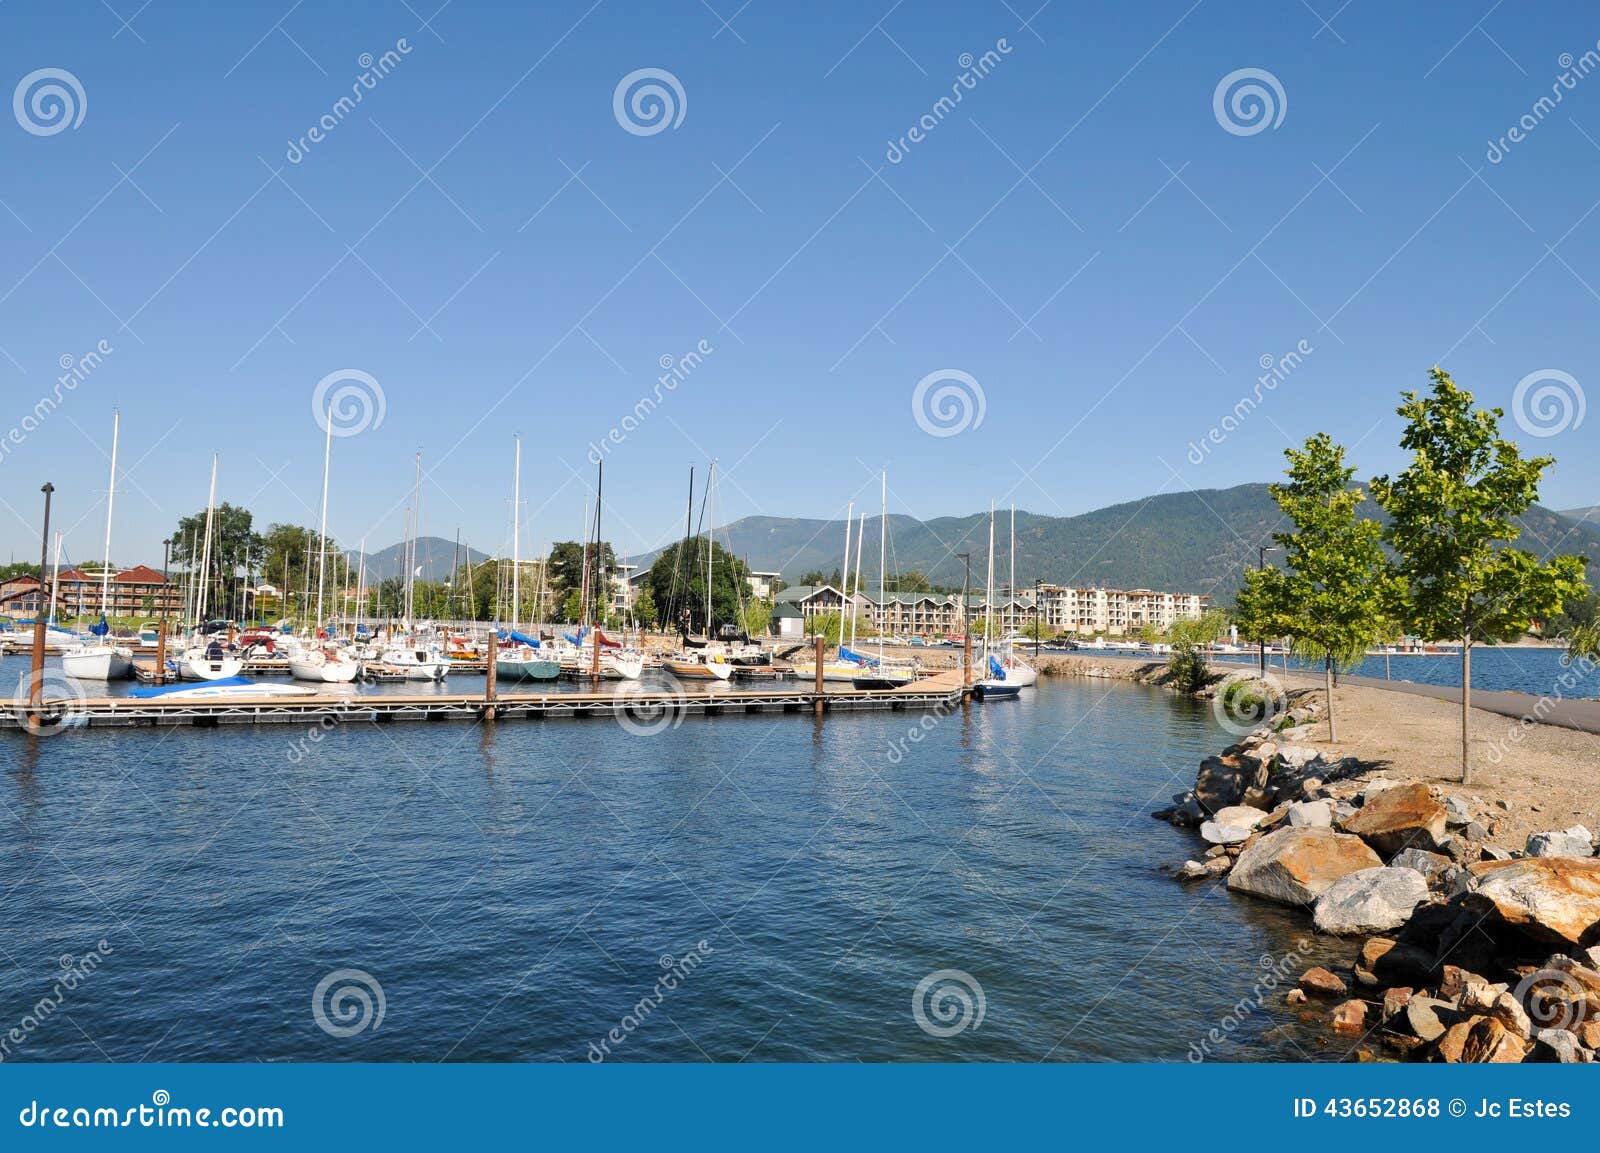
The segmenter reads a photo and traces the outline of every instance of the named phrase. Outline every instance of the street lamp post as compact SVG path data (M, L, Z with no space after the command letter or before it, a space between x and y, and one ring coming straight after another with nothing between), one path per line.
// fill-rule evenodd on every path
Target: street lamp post
M1040 645L1043 623L1042 578L1036 578L1034 583L1035 589L1034 614L1034 655L1037 661L1040 651Z
M1266 638L1258 638L1259 660L1259 675L1264 678L1266 674ZM1266 553L1282 551L1281 546L1260 546L1258 560L1258 571L1264 571L1266 567Z

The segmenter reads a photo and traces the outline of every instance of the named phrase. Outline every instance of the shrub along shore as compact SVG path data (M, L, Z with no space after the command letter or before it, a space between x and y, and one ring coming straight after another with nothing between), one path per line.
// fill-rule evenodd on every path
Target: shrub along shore
M1153 816L1197 831L1197 856L1174 870L1183 881L1226 886L1231 893L1303 909L1317 932L1349 941L1349 967L1307 969L1286 1003L1349 1039L1353 1057L1454 1062L1594 1062L1600 1049L1600 859L1596 855L1598 745L1590 734L1474 714L1472 735L1495 766L1469 788L1437 781L1438 738L1460 722L1457 705L1369 688L1338 688L1342 743L1327 741L1327 703L1323 689L1292 689L1281 703L1288 709L1201 764L1193 787Z

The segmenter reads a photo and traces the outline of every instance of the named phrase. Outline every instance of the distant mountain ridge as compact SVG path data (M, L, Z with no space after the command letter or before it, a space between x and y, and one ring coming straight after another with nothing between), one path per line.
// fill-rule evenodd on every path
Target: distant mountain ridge
M1285 523L1265 484L1246 484L1227 489L1161 494L1066 518L1016 511L1016 586L1023 590L1038 580L1060 584L1191 592L1212 595L1219 604L1230 604L1246 568L1258 564L1259 550ZM717 539L754 569L779 572L792 584L807 570L833 571L842 565L845 521L760 516L743 518L717 529ZM965 572L959 553L971 552L973 587L983 587L987 565L988 513L925 520L890 514L888 574L918 570L936 584L959 588ZM1600 519L1586 524L1536 505L1523 519L1520 545L1542 555L1559 551L1583 555L1600 566ZM879 517L867 518L861 587L877 588ZM1008 583L1010 510L997 512L995 546L996 584ZM648 566L660 549L627 559ZM1384 519L1370 499L1363 507L1363 515Z
M417 559L418 579L425 581L443 581L450 578L455 563L471 563L475 565L492 558L463 544L458 551L456 541L424 535L415 541L415 554ZM404 578L407 551L402 541L379 551L366 553L365 564L366 579L370 582ZM357 550L348 550L346 555L353 569L361 563L361 553Z

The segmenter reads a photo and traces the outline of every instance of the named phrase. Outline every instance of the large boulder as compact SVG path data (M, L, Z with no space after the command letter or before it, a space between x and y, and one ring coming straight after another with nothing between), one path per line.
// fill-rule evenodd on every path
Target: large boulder
M1287 817L1290 825L1296 827L1332 827L1333 806L1328 800L1313 800L1293 803L1288 810Z
M1285 827L1266 834L1242 851L1228 879L1228 889L1288 904L1311 905L1339 879L1356 871L1382 865L1382 861L1358 838L1327 829Z
M1317 901L1314 916L1315 925L1321 932L1340 935L1370 934L1400 927L1409 920L1415 907L1429 898L1429 886L1423 874L1413 869L1381 865L1350 873L1337 880Z
M1199 831L1202 838L1212 845L1229 845L1242 843L1253 834L1253 826L1246 824L1228 824L1218 819L1204 821L1201 825Z
M1469 866L1477 884L1461 898L1468 910L1518 929L1537 940L1583 946L1600 942L1600 859L1530 858L1504 861L1487 861Z
M1237 755L1207 757L1201 764L1193 791L1196 799L1208 812L1215 813L1222 809L1240 804L1247 790L1265 788L1268 776L1268 767L1260 762L1248 762Z
M1439 972L1439 965L1433 953L1417 945L1398 941L1390 937L1375 936L1365 941L1353 969L1355 977L1360 984L1370 987L1401 985L1424 986L1433 984Z
M1580 824L1564 830L1531 833L1527 839L1525 848L1527 857L1587 858L1594 855L1593 835L1587 827Z
M1344 822L1345 830L1361 837L1381 853L1393 855L1407 848L1436 849L1446 838L1447 818L1445 806L1433 797L1428 785L1417 782L1395 785L1369 796L1363 808Z
M1420 873L1432 884L1436 881L1444 881L1454 866L1450 858L1441 854L1413 848L1408 848L1397 853L1389 862L1391 867L1413 869Z
M1453 1063L1520 1063L1526 1055L1527 1045L1497 1020L1486 1016L1476 1016L1451 1026L1437 1042L1433 1055L1434 1060Z
M1223 808L1215 813L1213 818L1218 824L1242 826L1253 829L1269 815L1263 809L1245 805L1237 805Z

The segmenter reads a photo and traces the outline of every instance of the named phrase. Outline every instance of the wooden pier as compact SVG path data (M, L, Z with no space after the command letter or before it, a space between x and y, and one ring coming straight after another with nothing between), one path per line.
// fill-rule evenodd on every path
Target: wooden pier
M661 688L629 681L619 691L497 694L492 700L484 694L334 694L248 700L176 700L127 698L47 699L41 704L42 727L214 727L222 725L298 724L324 725L352 722L530 720L607 717L648 726L658 725L663 717L871 710L931 711L956 707L967 694L958 671L942 673L896 689L827 691L819 694L812 688L729 691L695 687ZM22 701L0 712L0 727L29 732L37 722Z

